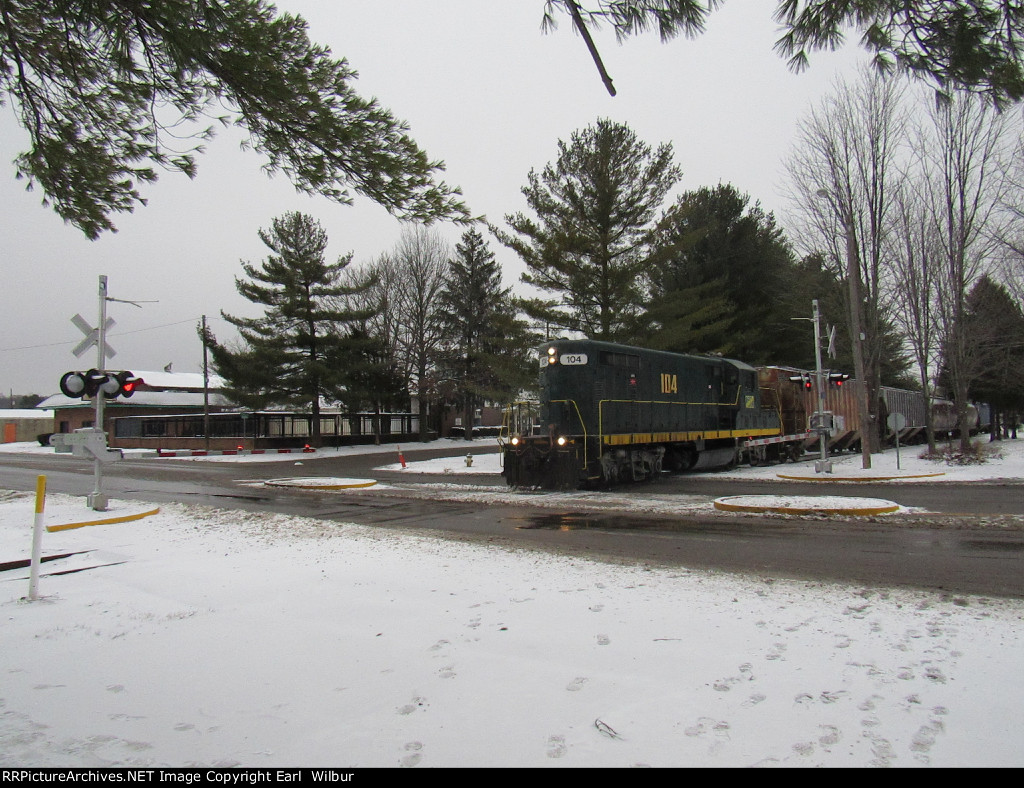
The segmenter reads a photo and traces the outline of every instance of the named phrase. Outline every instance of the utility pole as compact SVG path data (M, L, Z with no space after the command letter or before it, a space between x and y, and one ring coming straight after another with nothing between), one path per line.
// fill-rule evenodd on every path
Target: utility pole
M203 424L204 444L206 450L209 451L210 447L209 420L209 378L208 361L207 330L206 315L202 315L203 358L204 400Z

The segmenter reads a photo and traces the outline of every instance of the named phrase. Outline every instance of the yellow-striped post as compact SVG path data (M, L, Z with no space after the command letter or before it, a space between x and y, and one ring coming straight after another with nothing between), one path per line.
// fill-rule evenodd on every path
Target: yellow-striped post
M43 528L43 521L46 487L46 475L39 475L37 480L35 510L29 588L29 601L37 599L38 593L39 565L41 560L41 548Z

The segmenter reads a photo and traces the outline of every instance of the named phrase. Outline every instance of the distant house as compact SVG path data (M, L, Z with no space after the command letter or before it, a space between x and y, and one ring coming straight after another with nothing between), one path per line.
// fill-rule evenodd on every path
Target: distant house
M0 414L0 442L6 443L35 441L39 435L53 432L54 414L53 410L25 409L1 409Z
M203 415L204 410L204 377L199 373L154 372L132 370L131 374L142 381L131 397L108 400L104 403L103 428L108 434L110 446L123 446L116 439L115 421L121 417L137 416ZM53 411L48 429L39 432L71 432L77 429L95 426L95 405L93 401L66 397L62 394L55 394L39 403L37 410ZM208 397L210 413L217 413L234 407L220 391L224 384L220 377L210 376Z

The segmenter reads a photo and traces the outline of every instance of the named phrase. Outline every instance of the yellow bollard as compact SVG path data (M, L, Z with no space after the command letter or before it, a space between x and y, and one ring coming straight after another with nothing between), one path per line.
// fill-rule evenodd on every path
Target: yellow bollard
M46 486L46 475L39 475L37 479L35 510L29 587L28 597L30 601L35 601L38 597L39 566L41 559L41 547Z

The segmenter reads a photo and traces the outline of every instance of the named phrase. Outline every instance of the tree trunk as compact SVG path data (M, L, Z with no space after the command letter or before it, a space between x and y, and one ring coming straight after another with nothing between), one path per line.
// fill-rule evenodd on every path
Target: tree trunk
M321 448L322 442L320 426L320 413L319 396L315 394L312 401L311 414L310 437L310 445L314 448Z
M467 392L464 401L464 412L463 417L465 434L464 438L468 441L472 440L474 408L474 400L473 395Z

